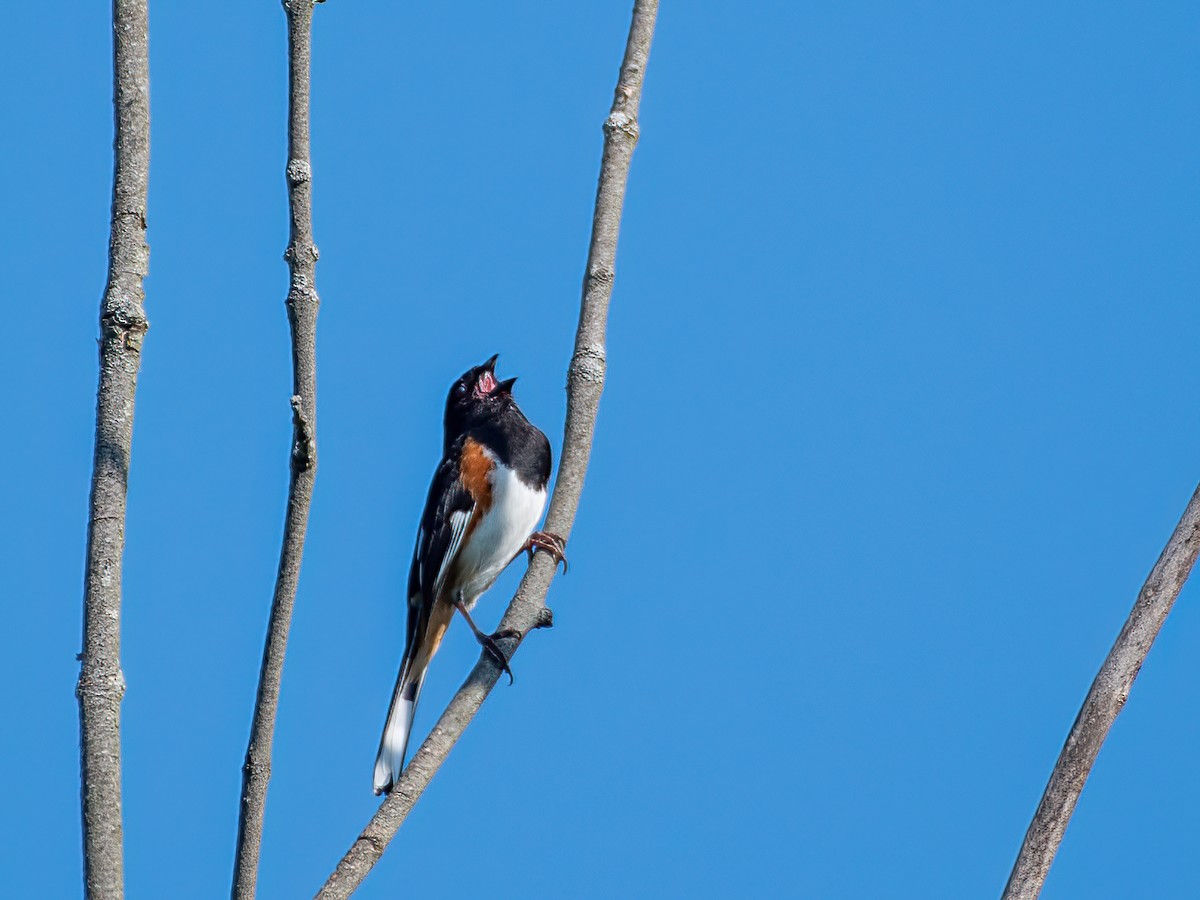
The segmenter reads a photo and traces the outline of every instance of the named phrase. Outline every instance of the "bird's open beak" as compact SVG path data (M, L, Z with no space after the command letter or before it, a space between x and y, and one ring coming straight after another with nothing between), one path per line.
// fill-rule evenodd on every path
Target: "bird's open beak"
M494 370L499 354L495 354L479 367L481 371L477 379L474 392L476 396L481 398L499 392L506 385L509 390L514 379L499 385L495 377Z
M501 394L511 394L513 386L517 380L517 377L513 377L497 383L492 393Z

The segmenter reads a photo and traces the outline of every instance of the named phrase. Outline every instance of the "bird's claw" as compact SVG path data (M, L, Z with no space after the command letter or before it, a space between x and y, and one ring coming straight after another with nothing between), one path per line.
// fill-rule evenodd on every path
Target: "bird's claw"
M564 575L568 572L568 565L565 553L566 540L554 533L546 531L537 531L530 535L523 549L528 553L530 562L532 562L535 549L545 552L551 555L555 562L555 568L561 562Z
M515 678L506 657L496 641L500 639L517 636L517 632L510 629L506 629L490 635L479 634L478 638L481 645L501 670L509 676L511 685L515 683Z

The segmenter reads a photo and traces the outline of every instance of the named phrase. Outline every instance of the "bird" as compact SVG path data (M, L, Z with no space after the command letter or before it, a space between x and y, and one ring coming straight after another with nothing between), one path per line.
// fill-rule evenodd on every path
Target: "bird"
M457 609L481 644L512 681L512 671L495 640L511 634L485 635L475 624L470 613L478 599L521 552L546 551L566 567L565 540L550 532L534 531L545 506L552 456L549 440L523 415L512 394L515 377L499 382L494 372L498 354L468 370L450 387L445 406L443 453L432 480L417 535L407 586L407 621L405 646L374 768L374 794L389 793L402 772L416 707L430 663Z

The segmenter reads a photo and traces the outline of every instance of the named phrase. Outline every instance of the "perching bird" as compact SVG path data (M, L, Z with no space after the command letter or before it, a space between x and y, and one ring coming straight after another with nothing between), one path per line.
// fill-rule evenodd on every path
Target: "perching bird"
M533 531L543 511L552 461L550 445L545 435L525 418L512 396L513 378L498 383L494 375L496 356L466 372L452 385L445 408L443 457L435 472L421 521L409 575L406 645L374 768L374 793L390 792L402 770L417 703L427 669L457 608L481 643L512 678L506 660L492 636L484 635L471 619L470 610L508 564L524 550L543 549L563 563L563 541L554 534Z

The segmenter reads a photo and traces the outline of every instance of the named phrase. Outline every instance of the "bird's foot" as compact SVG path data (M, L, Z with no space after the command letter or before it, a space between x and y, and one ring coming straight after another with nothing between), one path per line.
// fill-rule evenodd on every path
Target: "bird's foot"
M566 541L560 536L554 533L546 531L535 531L528 539L523 549L529 554L530 563L532 560L535 549L548 553L553 557L556 566L562 563L564 576L568 570L568 565L565 553L565 547Z
M516 681L505 655L498 645L497 640L517 636L517 632L511 629L505 629L490 635L486 635L481 632L476 635L479 642L500 669L510 677L510 686Z

